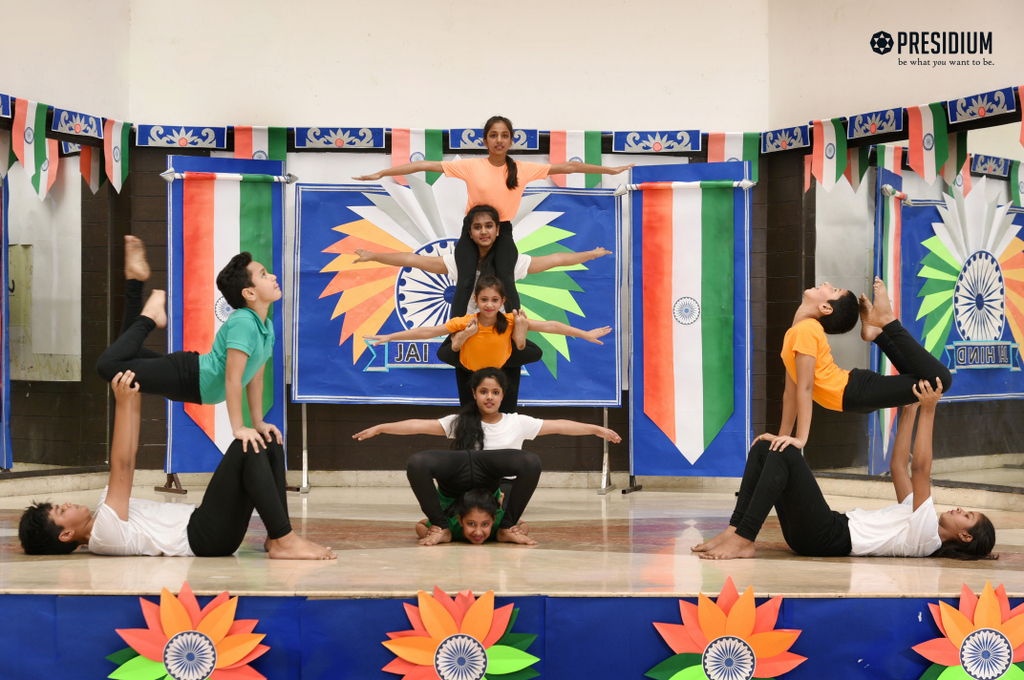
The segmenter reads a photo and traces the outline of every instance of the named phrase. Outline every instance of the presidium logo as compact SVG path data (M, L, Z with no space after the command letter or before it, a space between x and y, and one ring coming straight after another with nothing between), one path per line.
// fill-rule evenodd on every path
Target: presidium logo
M932 54L955 55L993 54L993 32L969 31L898 31L895 42L890 32L878 31L871 36L870 42L871 50L880 55L888 54L896 46L897 54L924 55Z

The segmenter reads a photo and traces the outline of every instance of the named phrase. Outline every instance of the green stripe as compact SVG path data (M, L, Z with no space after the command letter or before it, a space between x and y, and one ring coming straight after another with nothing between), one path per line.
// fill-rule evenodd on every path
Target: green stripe
M760 151L760 133L744 133L743 142L742 160L751 162L751 174L750 179L756 182L759 175L758 171Z
M31 182L37 194L39 193L41 177L42 167L47 158L46 117L48 106L42 103L38 103L36 107L34 121L33 121L35 174L33 176Z
M268 127L268 159L278 161L285 161L287 149L287 128L281 127Z
M835 182L841 181L847 166L847 146L846 133L843 127L842 118L833 118L830 122L834 128L836 152L835 160L836 172Z
M1010 185L1012 200L1018 207L1022 206L1022 197L1020 189L1020 161L1013 161L1011 165L1010 178Z
M122 190L128 178L129 172L129 137L131 129L131 123L127 122L123 122L121 133L120 161L121 165L121 178Z
M240 184L239 251L247 251L251 253L254 260L264 266L269 273L273 273L272 210L272 195L273 185L259 179L260 175L250 176L246 175ZM265 364L263 383L263 411L265 416L274 403L274 374L273 357ZM243 398L243 418L247 426L251 426L251 419L246 398ZM267 319L272 321L274 309L272 304L268 310Z
M858 175L859 173L858 181L862 181L867 171L869 162L870 146L862 146L857 149L858 157Z
M601 131L586 131L584 135L585 144L584 163L595 165L602 165L601 136ZM587 174L585 177L585 188L591 188L600 187L602 176L598 174Z
M732 339L734 316L733 304L734 282L734 216L733 211L734 189L708 189L702 192L701 326L703 363L704 443L705 450L722 428L734 410L733 395L734 376Z
M933 123L935 166L936 175L941 172L942 167L949 156L947 124L946 123L946 112L939 103L930 103L929 107L932 113Z
M442 130L438 129L425 129L425 160L430 161L443 161L443 154ZM426 181L431 185L440 177L442 173L430 172L426 172Z

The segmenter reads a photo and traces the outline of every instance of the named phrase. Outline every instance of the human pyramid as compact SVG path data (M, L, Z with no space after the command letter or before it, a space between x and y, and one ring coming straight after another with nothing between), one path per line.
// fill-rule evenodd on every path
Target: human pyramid
M34 554L64 554L84 545L93 553L114 555L221 556L233 554L241 544L254 508L267 527L266 551L271 559L337 559L332 550L299 537L292 529L287 510L284 455L280 430L262 420L262 376L276 339L267 311L282 295L275 277L247 253L237 254L217 276L217 286L234 311L217 333L210 353L180 352L164 355L142 347L149 332L166 325L165 292L155 289L143 306L142 287L150 274L142 241L128 235L125 245L126 302L122 332L97 363L98 374L112 385L116 402L109 483L95 512L82 505L37 503L23 513L18 533L25 551ZM953 382L948 370L917 343L894 316L883 282L876 279L872 300L825 284L806 291L783 345L786 380L781 430L757 436L749 453L733 515L725 532L691 549L703 559L751 558L755 555L755 540L771 508L775 506L786 542L796 553L809 556L874 555L976 559L991 556L996 534L987 516L958 509L936 516L930 492L931 440L936 403ZM541 359L541 349L525 337L530 330L578 337L600 345L610 326L584 331L558 322L532 320L521 310L515 282L534 272L581 263L609 254L604 248L536 257L518 254L511 225L528 182L566 173L618 174L633 166L606 167L572 162L551 165L516 161L508 155L515 134L510 120L496 115L483 126L487 158L439 162L417 161L353 179L367 181L419 172L436 172L465 181L469 197L461 234L453 255L438 257L356 250L357 261L416 268L452 278L456 283L451 319L446 324L366 337L373 343L448 336L437 356L453 366L462 411L436 420L410 420L376 425L352 435L358 442L380 434L432 434L453 439L452 450L416 452L407 462L408 479L425 518L414 527L421 546L459 541L480 545L490 541L537 545L522 517L542 473L538 455L522 450L523 442L545 434L594 435L617 444L622 439L611 429L567 420L543 420L516 413L521 366ZM226 403L234 438L213 476L200 507L130 498L140 424L140 391L176 401L204 404ZM904 406L890 467L898 504L876 511L831 512L801 452L811 427L812 400L831 410L864 412ZM900 373L891 377L857 369L845 371L834 364L825 334L847 333L860 317L862 338L879 346ZM249 404L252 428L243 425L242 395ZM516 478L506 493L499 487L506 477Z

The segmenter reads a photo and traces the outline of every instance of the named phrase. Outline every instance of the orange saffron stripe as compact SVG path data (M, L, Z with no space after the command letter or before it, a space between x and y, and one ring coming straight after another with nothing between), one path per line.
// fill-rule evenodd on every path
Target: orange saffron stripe
M186 179L183 186L183 339L182 348L187 351L210 352L214 337L213 289L214 285L213 269L214 183L207 181L194 181ZM214 440L214 405L185 404L185 410L202 429Z
M644 411L671 441L675 442L674 365L672 351L672 319L669 313L672 305L672 191L646 191L643 195L643 314L644 349Z

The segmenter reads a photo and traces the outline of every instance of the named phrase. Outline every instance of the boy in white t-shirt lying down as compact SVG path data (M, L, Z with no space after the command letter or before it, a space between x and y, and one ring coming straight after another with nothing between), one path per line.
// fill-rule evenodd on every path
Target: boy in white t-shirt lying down
M287 509L284 454L281 446L271 440L263 450L243 451L243 440L234 439L212 477L200 506L131 498L139 433L141 400L133 371L118 373L112 381L116 405L110 460L110 477L95 514L84 505L37 503L27 509L20 519L19 538L27 554L67 554L86 544L92 553L107 555L224 556L233 554L242 543L254 508L259 512L269 534L265 546L271 559L336 559L334 552L300 537L292 531Z

